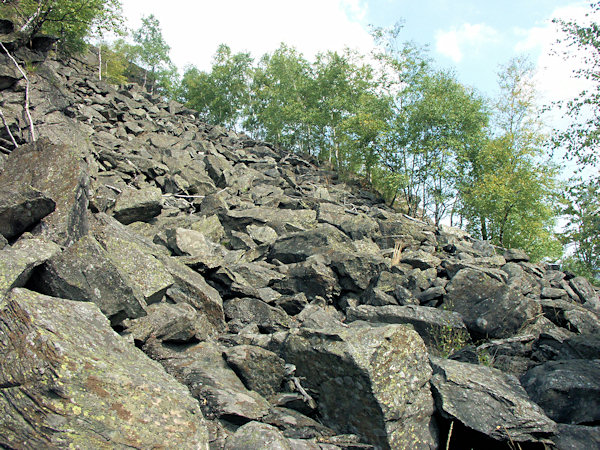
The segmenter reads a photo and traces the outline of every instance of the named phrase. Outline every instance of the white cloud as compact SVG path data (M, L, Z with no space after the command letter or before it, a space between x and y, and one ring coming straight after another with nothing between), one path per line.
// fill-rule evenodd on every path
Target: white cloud
M328 50L342 50L345 46L366 50L372 47L372 39L361 23L366 14L367 9L365 0L305 0L301 2L291 2L279 0L221 0L217 2L192 2L181 0L122 0L124 12L132 28L137 28L143 15L154 14L160 22L166 42L172 47L171 58L179 68L191 63L202 70L210 69L212 57L219 44L227 43L234 52L248 51L256 58L274 50L283 42L295 47L309 59L314 57L318 52Z
M437 52L452 59L456 64L463 60L465 52L478 52L484 44L498 41L499 33L492 27L485 24L476 24L464 23L460 28L454 27L449 30L438 30L435 35L435 46Z

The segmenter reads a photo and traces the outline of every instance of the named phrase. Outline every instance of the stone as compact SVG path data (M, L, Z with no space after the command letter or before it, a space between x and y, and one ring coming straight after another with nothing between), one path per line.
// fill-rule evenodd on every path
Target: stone
M62 145L54 145L47 138L42 138L31 144L23 145L11 152L4 164L4 169L0 175L0 186L16 185L23 186L30 186L39 191L46 197L52 199L56 206L53 212L43 217L35 232L61 245L69 245L87 233L89 226L87 211L89 194L89 178L83 160L83 155L76 149Z
M53 298L23 289L14 289L0 308L0 379L0 445L15 448L105 448L108 441L113 448L156 448L167 442L178 449L208 448L208 431L198 404L185 387L178 383L158 364L152 361L120 337L111 329L108 321L94 304Z
M539 306L532 300L523 296L517 291L509 287L504 283L491 277L485 273L471 268L466 268L459 271L451 280L446 287L447 294L444 298L444 304L449 309L459 313L470 332L476 336L495 338L499 338L512 336L541 312Z
M347 322L364 321L375 324L411 324L431 350L435 353L440 353L453 344L460 346L468 345L470 339L466 328L459 313L429 307L412 305L400 306L389 305L377 307L365 305L361 305L357 307L350 307L346 312Z
M378 256L361 254L354 252L335 252L330 255L331 262L330 264L340 281L340 286L345 290L361 293L368 287L372 279L380 273L389 269L389 267L382 257Z
M557 422L569 424L585 424L600 421L600 360L569 359L569 360L550 361L530 369L521 379L521 383L533 401L542 407L548 416Z
M600 448L600 426L583 426L562 424L558 424L558 434L552 439L557 448L563 450L579 450L583 445L588 448Z
M0 251L0 299L12 289L18 287L24 287L30 279L34 269L60 252L60 248L57 244L41 239L29 239L17 242L13 247L8 246Z
M400 263L408 264L415 268L425 270L433 268L437 268L441 263L441 259L430 253L420 250L415 251L402 252Z
M114 326L127 318L133 319L145 315L146 302L142 293L136 284L131 281L128 275L115 265L103 247L91 236L84 236L61 253L49 259L44 265L38 277L35 281L35 285L42 293L71 300L92 302L96 304Z
M600 299L597 293L586 278L582 277L575 277L569 281L569 285L573 290L579 298L580 302L586 307L594 310L600 313Z
M120 222L126 225L138 221L148 221L160 214L162 207L162 194L160 189L152 187L147 187L142 189L135 189L129 188L120 193L116 199L116 203L114 207L114 217Z
M283 279L271 285L277 290L284 295L293 295L297 293L303 293L309 301L319 297L331 300L340 295L340 289L338 280L335 274L331 268L324 264L324 260L316 255L303 262L291 265L288 272Z
M227 439L224 450L237 450L260 449L285 450L294 450L290 443L278 429L271 425L253 421L241 426L232 436Z
M224 309L226 317L230 320L238 319L241 323L245 324L256 323L262 332L270 333L287 329L291 326L290 319L283 309L271 306L260 300L253 298L236 298L225 302Z
M543 410L530 400L516 378L493 368L446 359L431 357L431 364L434 372L431 383L437 407L444 417L459 421L467 427L477 431L497 441L523 443L536 442L549 443L549 438L556 433L556 424L546 416Z
M172 349L159 343L155 340L151 340L144 345L144 350L151 358L160 362L171 375L188 388L194 398L198 399L204 415L208 419L221 418L234 423L245 423L252 420L259 420L269 412L269 403L256 392L248 391L236 374L227 364L223 356L225 348L219 344L207 341L190 346Z
M339 228L354 240L359 240L368 237L373 237L379 233L379 225L374 219L364 214L351 215L345 214L339 222Z
M266 226L249 225L245 228L247 232L253 240L259 244L271 244L277 240L278 236L277 232L273 228Z
M297 376L305 378L306 387L317 394L322 423L340 433L356 433L368 442L382 449L399 448L434 447L437 441L434 430L430 428L433 402L427 382L431 375L426 349L418 334L405 325L388 325L380 327L362 326L324 330L301 329L297 332L291 332L283 343L282 355L286 361L297 366Z
M265 423L275 426L282 431L283 435L287 438L298 439L321 439L325 437L333 436L335 433L330 429L322 425L316 421L292 409L277 407L272 407L268 415L261 420Z
M30 229L42 219L55 210L56 204L53 200L34 188L28 185L23 186L11 184L6 185L0 185L0 234L9 239L17 237L23 232Z
M268 398L280 390L285 373L285 361L272 352L257 346L245 345L241 345L227 349L224 354L227 362L237 374L248 389L257 392L264 397Z
M517 249L509 249L504 252L504 257L507 262L529 262L530 258L529 257L524 251Z
M255 207L246 209L232 210L227 213L227 217L230 222L235 221L235 225L231 224L237 229L242 230L249 225L254 225L261 226L265 225L270 227L278 233L294 232L307 230L313 228L316 224L316 212L312 210L302 210L280 209L260 207Z

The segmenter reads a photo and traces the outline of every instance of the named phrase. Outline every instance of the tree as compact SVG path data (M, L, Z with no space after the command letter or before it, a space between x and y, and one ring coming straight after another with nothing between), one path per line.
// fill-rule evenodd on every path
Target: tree
M142 18L142 25L133 34L134 41L137 45L135 55L135 61L145 69L150 72L151 90L153 94L157 79L157 75L162 71L166 71L171 67L171 63L169 55L170 47L164 40L158 19L153 14ZM146 87L148 75L146 71L144 78L143 87Z
M199 111L202 119L208 123L235 128L242 121L244 109L248 106L250 95L249 91L250 73L253 61L249 53L242 53L232 54L230 47L222 43L218 49L213 59L213 64L210 72L202 72L193 66L185 71L181 84L181 99L189 107Z
M500 95L494 106L493 127L489 131L489 137L459 155L457 168L461 213L468 222L467 229L476 236L500 246L525 249L535 259L560 256L560 246L553 232L554 220L558 211L554 208L556 187L556 169L549 161L544 159L544 147L545 137L538 117L535 100L536 96L532 77L533 69L525 58L515 58L503 67L499 75Z
M119 0L7 0L0 5L0 14L12 17L19 23L20 31L24 32L30 38L39 32L43 32L58 36L61 49L67 52L81 51L85 46L84 38L90 35L93 30L114 30L119 28L122 24L121 4Z

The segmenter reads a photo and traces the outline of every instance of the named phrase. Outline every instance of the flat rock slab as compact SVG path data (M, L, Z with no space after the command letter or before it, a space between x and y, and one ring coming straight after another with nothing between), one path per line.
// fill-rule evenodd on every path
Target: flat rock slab
M19 236L23 232L35 225L43 218L54 211L56 204L52 199L30 186L24 185L8 184L10 185L0 185L0 234L9 239Z
M283 344L282 355L288 363L294 364L297 368L296 374L305 379L306 387L318 393L318 405L323 424L341 433L359 434L365 442L384 449L436 447L436 438L429 427L433 409L433 401L428 383L431 373L425 345L417 333L406 325L388 325L383 327L360 326L340 327L334 330L319 330L303 329L290 333Z
M89 192L89 179L81 155L73 148L65 146L52 144L48 139L41 139L34 143L22 146L12 152L6 160L3 171L0 175L0 186L11 184L16 184L24 186L29 185L38 190L55 202L56 208L52 213L44 217L41 221L43 225L40 229L41 234L61 245L69 245L87 233L89 227L87 212Z
M238 450L259 449L282 450L293 450L291 444L277 428L271 425L258 422L249 422L241 427L231 436L226 440L225 450Z
M159 448L167 442L175 448L189 449L208 448L208 435L203 417L196 400L159 365L128 344L111 329L108 321L94 304L57 299L22 289L14 289L0 307L0 385L0 446L11 448Z
M120 222L124 224L129 224L138 221L147 221L159 215L162 209L162 194L160 189L153 187L147 187L142 189L137 189L129 188L122 191L117 198L113 213L115 218Z
M249 345L241 345L230 348L225 351L225 355L227 362L238 375L248 389L255 391L267 398L277 392L281 387L285 372L285 361L280 358L274 353L260 347Z
M560 423L573 424L584 424L598 422L600 418L600 359L592 360L573 359L569 360L550 361L529 370L521 379L522 383L532 400L542 407L548 416Z
M556 424L546 416L543 410L530 400L516 378L493 368L446 359L431 357L431 363L434 373L431 382L437 407L445 417L459 421L469 428L476 430L496 440L506 442L546 442L556 431Z

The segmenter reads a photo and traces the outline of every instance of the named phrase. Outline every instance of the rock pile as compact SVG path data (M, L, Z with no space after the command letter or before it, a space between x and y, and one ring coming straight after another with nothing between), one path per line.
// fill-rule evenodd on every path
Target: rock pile
M532 264L523 252L495 248L456 229L434 227L390 210L376 195L344 182L309 158L291 154L247 136L199 122L193 111L149 94L135 84L113 87L96 79L92 54L63 62L46 56L47 45L26 47L13 32L0 37L29 73L29 107L39 139L30 144L29 125L24 113L26 82L6 55L0 55L0 105L7 123L0 137L0 446L11 448L198 448L362 449L445 448L591 448L600 444L600 303L597 290L586 281L546 264Z

